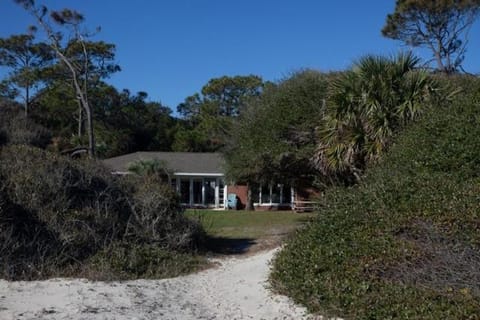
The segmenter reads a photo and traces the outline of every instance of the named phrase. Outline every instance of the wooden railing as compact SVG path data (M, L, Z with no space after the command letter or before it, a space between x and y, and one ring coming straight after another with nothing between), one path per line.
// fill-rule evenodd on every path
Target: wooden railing
M296 212L310 212L315 210L318 204L318 202L314 201L294 201L293 203L292 210Z

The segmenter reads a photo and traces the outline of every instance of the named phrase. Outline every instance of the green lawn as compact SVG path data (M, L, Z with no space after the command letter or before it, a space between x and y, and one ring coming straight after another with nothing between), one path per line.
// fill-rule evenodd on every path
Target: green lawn
M297 213L290 211L271 211L267 212L255 211L221 211L203 210L187 210L187 215L195 219L199 219L209 236L226 238L231 239L256 239L269 237L286 235L315 217L315 213Z

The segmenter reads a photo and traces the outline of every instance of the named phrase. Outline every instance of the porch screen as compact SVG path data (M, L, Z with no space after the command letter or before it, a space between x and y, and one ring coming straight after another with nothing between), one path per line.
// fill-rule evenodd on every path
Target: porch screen
M200 179L194 179L193 182L193 203L196 204L202 204L202 180Z
M181 179L180 182L180 193L181 203L188 204L190 203L190 180L188 179Z

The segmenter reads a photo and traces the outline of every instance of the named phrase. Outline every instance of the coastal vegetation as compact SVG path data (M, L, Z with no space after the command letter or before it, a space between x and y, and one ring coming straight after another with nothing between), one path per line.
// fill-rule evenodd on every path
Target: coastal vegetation
M307 306L314 312L351 319L389 318L394 319L467 319L480 313L478 279L480 243L478 231L478 185L479 157L480 81L475 77L451 77L440 81L454 82L461 90L453 99L430 108L416 121L395 138L391 148L379 162L368 167L360 182L354 186L339 186L330 188L322 198L317 221L288 241L275 262L272 282L279 291L286 293Z
M274 261L271 282L273 288L309 308L311 312L350 319L473 319L480 314L480 220L478 207L480 160L480 77L461 73L468 30L479 13L479 1L442 1L398 0L382 31L385 36L415 46L431 46L437 65L434 70L408 51L392 56L366 55L353 62L349 69L326 73L309 69L299 70L273 83L253 74L213 78L177 107L177 114L159 102L149 101L146 92L135 93L109 85L108 78L121 70L115 59L115 44L91 39L88 33L82 33L85 17L74 10L55 11L38 5L32 0L15 0L35 18L37 26L26 33L0 39L0 66L9 70L0 82L0 277L12 280L28 280L62 276L78 276L100 279L162 278L195 271L206 266L206 254L218 249L212 242L238 245L241 239L249 245L268 236L289 233L301 226L301 231L290 236ZM168 182L169 173L164 163L144 161L131 164L132 175L116 177L98 160L137 151L223 152L228 180L246 184L251 189L267 183L310 186L319 190L315 214L237 212L185 211ZM39 41L37 35L42 31L47 40Z

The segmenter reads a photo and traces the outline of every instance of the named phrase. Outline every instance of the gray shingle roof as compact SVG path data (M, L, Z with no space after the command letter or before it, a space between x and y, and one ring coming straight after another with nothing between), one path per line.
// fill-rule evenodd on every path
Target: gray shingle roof
M156 159L165 162L170 170L181 173L212 174L224 174L223 165L224 160L220 153L203 153L181 152L137 152L103 160L103 163L114 171L121 172L127 172L130 165L135 162L141 160L152 160Z

